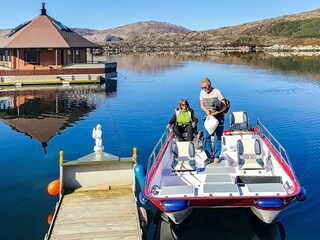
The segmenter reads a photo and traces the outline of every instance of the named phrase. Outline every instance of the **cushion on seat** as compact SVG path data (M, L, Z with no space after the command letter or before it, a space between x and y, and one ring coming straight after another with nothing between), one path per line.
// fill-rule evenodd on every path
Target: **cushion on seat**
M232 112L230 115L230 128L233 130L248 130L251 128L249 124L248 116L246 112L241 111L239 112Z
M189 141L185 141L183 142L177 142L173 143L172 148L173 157L172 168L177 171L186 171L195 170L196 166L195 158L194 143Z
M237 144L238 162L240 168L245 169L263 169L264 167L264 163L262 159L262 153L261 148L260 141L256 139L241 139L243 140L238 140Z

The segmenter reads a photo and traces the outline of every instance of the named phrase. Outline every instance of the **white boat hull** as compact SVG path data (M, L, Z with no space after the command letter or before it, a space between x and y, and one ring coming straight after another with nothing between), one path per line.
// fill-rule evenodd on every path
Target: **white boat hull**
M265 223L270 224L273 222L281 211L282 210L265 210L254 207L250 207L251 211L262 221ZM182 223L192 212L193 208L188 208L181 211L173 212L166 212L164 213L173 223L178 224Z
M178 224L182 223L192 212L192 208L188 208L181 211L173 212L165 212L164 214L168 216L173 223Z
M255 207L250 207L251 211L260 219L264 222L269 224L273 222L277 216L281 211L279 210L274 210L276 211L271 210L267 210L259 209Z

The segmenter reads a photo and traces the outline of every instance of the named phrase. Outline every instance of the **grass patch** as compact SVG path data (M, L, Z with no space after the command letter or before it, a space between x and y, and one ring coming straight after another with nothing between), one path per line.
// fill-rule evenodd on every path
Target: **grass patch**
M278 23L272 26L270 31L270 35L277 36L281 36L291 38L319 38L320 36L320 18L317 18L313 19L301 20L291 21L287 21Z

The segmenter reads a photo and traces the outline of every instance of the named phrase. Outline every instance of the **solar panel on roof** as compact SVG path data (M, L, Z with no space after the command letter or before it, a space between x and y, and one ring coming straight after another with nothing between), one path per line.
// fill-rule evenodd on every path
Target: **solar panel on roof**
M52 21L58 28L62 30L69 31L69 28L64 25L60 22L56 21Z
M32 21L27 21L24 23L19 25L15 28L11 30L8 34L4 35L7 37L10 37L14 34L20 30Z

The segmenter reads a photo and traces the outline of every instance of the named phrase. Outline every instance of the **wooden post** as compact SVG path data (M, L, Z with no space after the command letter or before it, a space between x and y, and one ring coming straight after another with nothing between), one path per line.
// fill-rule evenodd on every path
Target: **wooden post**
M60 157L59 161L60 165L62 165L64 160L63 159L63 151L59 151L61 152L59 153Z

